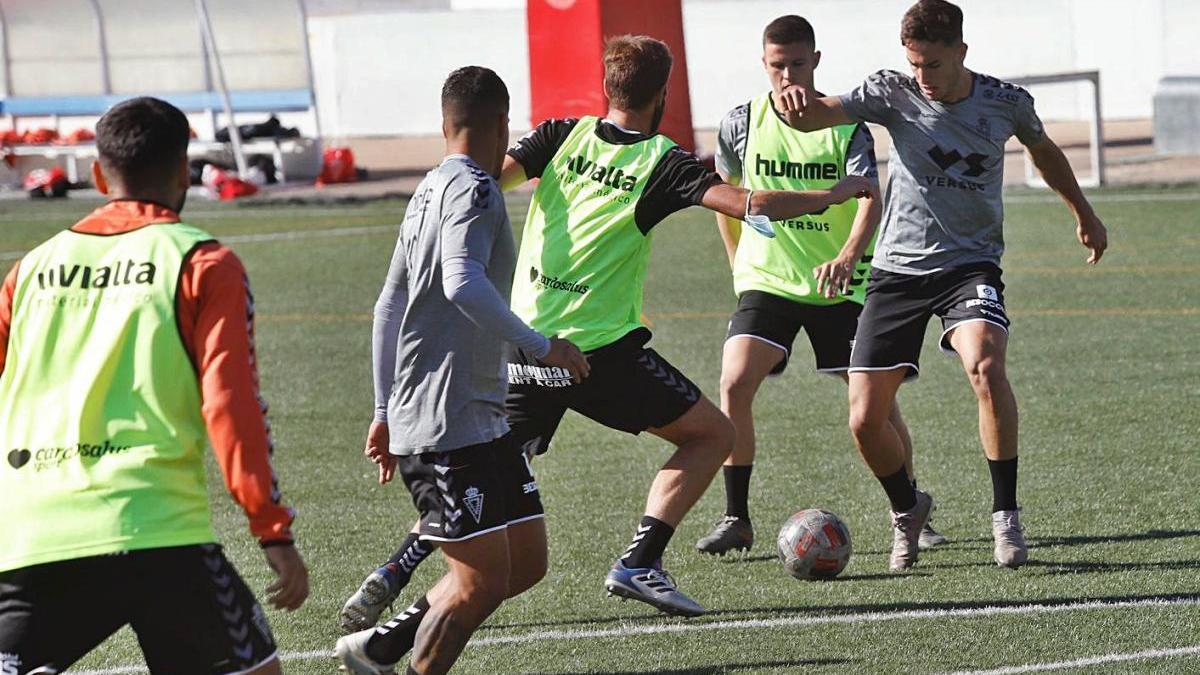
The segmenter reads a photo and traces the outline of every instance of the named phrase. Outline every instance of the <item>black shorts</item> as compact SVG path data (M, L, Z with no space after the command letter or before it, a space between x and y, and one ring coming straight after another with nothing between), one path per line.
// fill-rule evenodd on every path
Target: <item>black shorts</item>
M217 544L147 549L43 564L0 573L0 672L22 674L42 667L52 674L63 671L127 623L133 628L150 672L173 675L245 673L275 657L276 645L261 607Z
M503 529L512 524L543 517L544 512L535 478L526 456L508 434L493 441L450 451L426 453L399 457L398 470L413 497L413 502L420 514L419 535L421 539L442 542L464 541L486 533Z
M651 337L649 329L639 327L612 344L587 352L591 375L577 385L564 370L542 366L535 358L515 348L509 359L509 391L506 406L512 437L528 455L541 454L546 451L565 411L571 409L610 428L637 434L647 429L662 427L678 419L701 399L702 394L695 384L653 350L644 347Z
M783 358L769 373L775 375L782 373L787 367L793 342L798 332L803 328L808 337L814 353L817 372L836 374L847 370L861 306L850 300L831 305L814 305L802 303L761 291L750 290L740 294L737 308L730 321L726 340L740 336L767 342L783 351Z
M905 367L910 369L906 379L914 379L919 371L919 357L928 320L935 314L941 318L943 331L938 344L943 352L953 356L954 351L947 337L950 330L961 323L981 321L996 325L1007 331L1010 324L1004 307L1002 273L999 267L990 263L977 263L921 276L898 274L873 268L868 286L865 305L860 320L851 358L850 371L890 370Z

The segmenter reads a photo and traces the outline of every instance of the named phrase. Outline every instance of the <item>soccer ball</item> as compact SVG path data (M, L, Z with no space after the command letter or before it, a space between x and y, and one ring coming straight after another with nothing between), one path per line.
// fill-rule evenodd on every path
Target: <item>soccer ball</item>
M846 566L853 550L849 530L837 515L822 509L805 509L794 514L785 522L778 535L777 544L779 556L786 571L792 576L799 579L826 579L836 577Z

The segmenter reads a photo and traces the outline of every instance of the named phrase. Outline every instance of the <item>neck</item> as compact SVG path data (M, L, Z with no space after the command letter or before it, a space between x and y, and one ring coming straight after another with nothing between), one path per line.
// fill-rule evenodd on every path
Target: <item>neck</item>
M968 97L971 92L973 80L973 73L965 67L963 67L953 92L951 96L947 97L946 102L953 103L960 101Z
M609 121L627 130L639 132L647 136L654 132L653 125L654 107L650 106L648 110L637 111L625 110L610 107L605 117Z
M126 191L122 189L110 189L108 195L109 201L128 200L153 203L176 210L180 200L181 195L177 193L169 193L162 191L147 190L139 191Z
M485 171L494 176L498 174L500 168L497 164L495 142L494 138L486 144L476 135L466 131L456 136L447 138L445 148L447 156L456 154L465 155L470 158Z

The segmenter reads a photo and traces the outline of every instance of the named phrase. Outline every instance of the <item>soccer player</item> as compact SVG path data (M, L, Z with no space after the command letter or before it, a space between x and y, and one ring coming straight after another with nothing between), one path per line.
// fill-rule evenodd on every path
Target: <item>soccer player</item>
M545 121L519 141L504 160L500 183L507 190L539 177L524 231L513 284L512 308L536 330L570 339L586 351L593 374L578 384L563 370L544 367L537 356L519 345L510 355L507 409L512 438L530 456L546 452L564 412L569 408L614 429L636 434L646 430L678 446L655 480L632 543L605 580L608 592L649 603L665 612L688 616L701 615L703 607L678 591L659 561L678 523L706 488L733 444L733 429L727 418L684 375L646 345L652 334L640 323L643 284L653 228L671 213L696 204L747 220L763 236L774 234L769 221L814 212L874 189L869 179L851 176L829 189L804 192L752 191L727 184L657 130L663 111L672 58L666 44L642 35L610 39L604 54L605 91L611 103L607 116ZM343 610L343 617L373 623L383 607L395 597L421 553L405 558L403 545L393 561L368 577Z
M965 68L961 9L945 0L920 0L904 14L900 36L913 76L885 69L868 77L860 87L839 97L823 97L796 83L779 95L790 124L807 131L864 121L879 123L890 131L892 142L883 230L873 261L873 268L851 358L850 377L850 428L863 458L884 487L892 506L895 535L890 568L905 569L917 562L918 535L930 512L931 500L909 483L902 440L888 423L900 384L918 375L920 349L927 322L935 314L942 318L941 350L958 357L977 398L980 436L993 483L992 522L995 562L1014 569L1027 561L1027 551L1017 503L1018 418L1016 401L1005 372L1009 322L1004 303L1000 263L1003 247L1002 179L1005 141L1015 135L1029 152L1047 184L1063 198L1076 219L1076 237L1090 252L1088 263L1098 263L1107 246L1107 231L1085 198L1062 151L1045 133L1030 95L1023 89Z
M695 204L758 223L816 212L872 189L868 179L855 176L815 191L746 190L726 183L656 130L663 113L672 58L665 43L640 35L610 39L604 53L604 88L610 104L607 116L544 121L508 152L500 182L506 188L540 177L524 229L513 294L513 309L535 328L569 337L587 352L594 374L583 384L571 383L562 373L540 368L530 354L518 349L510 366L509 418L514 435L529 453L545 453L565 410L572 409L608 427L632 433L649 431L677 447L655 479L631 544L610 571L604 584L609 593L646 602L668 613L695 617L704 608L680 592L661 567L661 557L678 524L706 488L733 445L733 426L690 380L646 344L652 335L640 322L643 286L653 228L671 213Z
M723 467L727 509L712 531L695 544L700 552L723 555L730 550L748 550L755 539L747 501L755 451L752 402L766 376L782 374L788 363L792 344L800 328L805 330L814 351L817 371L846 379L851 347L864 296L881 204L876 197L866 197L802 217L775 223L777 237L740 236L740 221L718 213L716 217L733 271L738 307L731 319L722 357L721 407L737 429L733 450ZM811 24L799 15L777 17L763 32L763 63L772 89L727 113L719 128L716 167L723 180L755 189L810 189L828 187L847 174L877 179L872 137L865 124L849 124L806 134L790 127L779 111L779 93L794 84L814 91L814 71L821 59ZM887 420L903 443L908 473L912 478L911 440L897 406ZM942 543L947 540L927 524L920 537L922 548Z
M189 182L187 155L190 128L184 113L158 98L134 98L112 107L97 124L98 161L93 168L94 183L110 202L22 257L0 287L0 445L8 454L0 469L0 507L4 520L0 565L0 673L61 673L124 625L133 627L150 672L175 674L280 673L276 645L262 609L217 544L211 526L203 460L206 431L231 494L242 507L277 579L266 590L274 607L295 610L308 596L307 571L291 535L292 511L283 505L270 461L272 442L256 373L253 301L242 262L210 235L179 220Z
M377 629L369 628L339 639L335 652L352 673L388 673L407 651L414 650L408 673L444 673L452 666L473 632L505 600L533 586L545 574L547 550L542 505L530 465L508 432L504 411L506 388L505 340L521 347L546 367L581 379L589 370L583 355L570 341L537 333L512 313L507 302L515 261L515 244L497 181L508 137L509 94L502 80L491 70L471 65L452 72L444 83L441 100L447 156L421 183L407 208L385 284L375 308L373 354L376 409L365 452L379 465L381 483L387 483L398 470L420 514L419 538L437 543L448 563L448 574L407 610Z

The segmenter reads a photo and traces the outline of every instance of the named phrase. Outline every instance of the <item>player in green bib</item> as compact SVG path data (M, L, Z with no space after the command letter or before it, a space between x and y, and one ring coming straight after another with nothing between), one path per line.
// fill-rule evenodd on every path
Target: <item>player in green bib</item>
M179 221L188 185L188 120L180 110L159 99L137 98L116 105L96 124L99 159L92 172L97 186L111 201L21 257L0 288L0 452L0 509L5 523L0 545L0 674L59 673L125 625L133 628L150 672L191 674L280 673L277 649L263 610L218 546L211 526L204 463L207 436L232 495L241 504L278 580L267 590L273 606L290 610L301 606L308 594L307 571L290 535L293 512L283 505L270 460L272 440L259 393L253 335L253 307L244 268L234 254L205 232Z
M820 211L876 188L868 178L852 176L811 191L749 190L728 184L668 138L658 133L672 60L665 43L643 36L625 36L611 39L604 54L605 88L611 106L605 118L547 119L509 149L500 175L501 188L509 189L539 178L522 235L511 295L512 311L537 332L572 341L586 353L592 372L579 384L565 369L550 367L524 349L513 348L509 354L507 412L511 438L530 456L546 452L565 410L571 409L611 428L635 434L648 431L675 444L678 448L653 483L646 510L633 541L605 580L609 593L646 602L668 613L695 617L704 608L677 590L659 561L676 526L707 487L733 444L733 428L720 410L703 396L695 385L654 350L645 347L652 334L641 322L643 285L654 227L672 213L697 204L749 221L757 238L775 236L771 221ZM431 548L409 539L377 573L388 576L386 588L373 593L369 576L348 603L358 626L374 624L385 605L394 600Z
M500 179L504 189L539 178L524 228L512 293L512 310L538 332L571 340L587 353L592 375L576 384L564 370L547 367L518 348L510 359L507 409L513 436L531 455L545 452L565 411L571 409L611 428L636 434L647 430L678 447L655 479L633 541L605 578L608 593L642 601L674 615L696 616L705 610L678 590L662 568L661 557L677 525L705 490L734 443L732 424L686 377L646 344L652 335L641 322L643 286L654 227L671 213L696 204L748 221L759 230L746 237L774 237L770 223L824 210L874 188L868 179L851 176L807 191L751 190L729 185L657 130L662 115L672 59L666 44L641 35L610 39L604 54L605 89L610 105L607 116L545 121L509 150Z
M864 298L880 211L880 199L868 197L832 206L820 213L775 222L775 239L741 234L741 222L718 212L716 219L730 260L738 306L731 319L722 357L721 407L737 429L734 447L723 468L727 508L710 533L696 542L699 552L724 555L729 550L749 550L755 538L749 511L749 485L756 450L752 409L754 396L768 375L781 375L788 363L793 341L801 328L806 332L814 352L817 371L846 379L851 347ZM776 99L782 89L793 84L813 87L814 71L820 61L811 24L801 16L789 15L777 18L763 30L763 63L773 89L728 112L720 126L716 164L722 179L752 189L802 190L825 189L848 174L878 180L872 136L864 124L849 124L811 133L797 131L779 114ZM910 478L912 474L910 437L897 407L888 420L905 444ZM946 541L927 524L921 536L925 548Z

